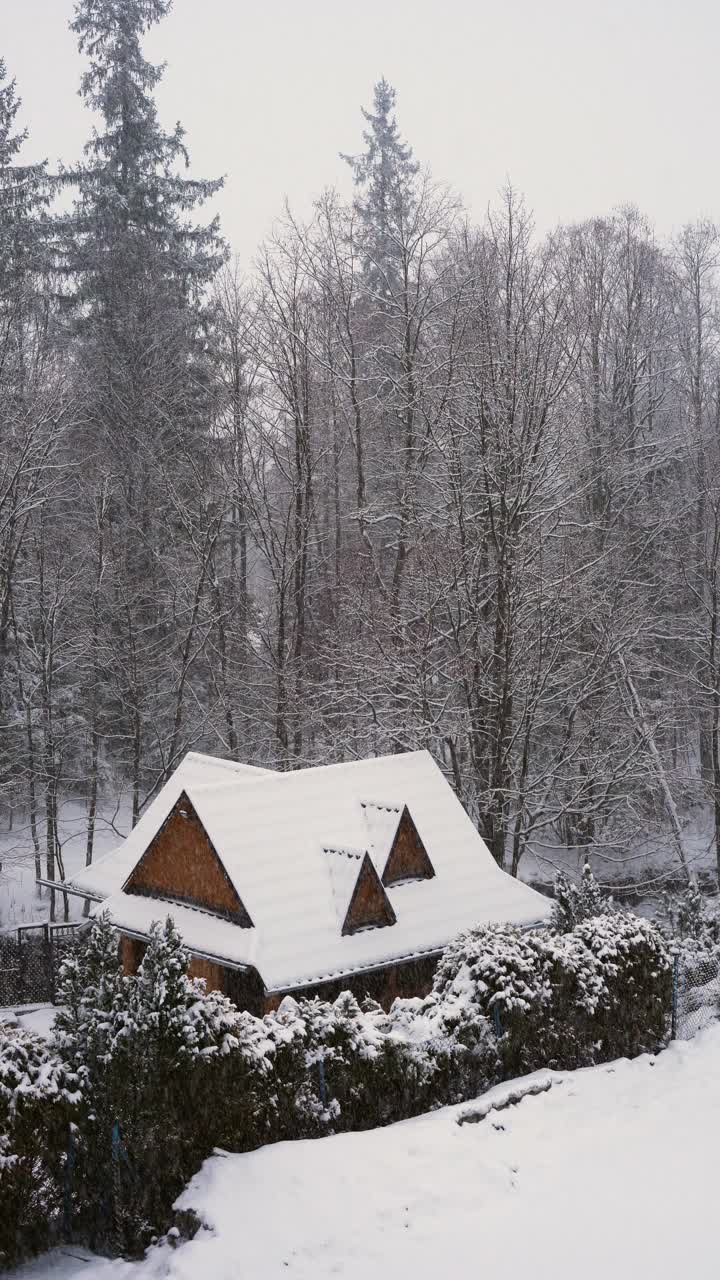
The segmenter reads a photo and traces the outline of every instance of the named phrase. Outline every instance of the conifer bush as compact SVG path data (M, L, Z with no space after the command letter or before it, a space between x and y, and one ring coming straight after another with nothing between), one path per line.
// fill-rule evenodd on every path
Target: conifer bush
M559 873L555 879L553 891L554 902L552 921L552 927L561 932L569 932L581 921L603 915L613 914L616 910L613 899L598 883L593 875L590 863L586 861L583 866L579 883L574 881L566 873Z
M443 1000L454 999L480 1011L495 1026L503 1076L513 1076L545 1066L564 1067L584 1065L592 1061L592 1019L602 989L594 958L571 937L565 938L546 930L524 931L509 925L494 925L464 933L446 950L436 973L434 989Z
M17 1027L0 1025L0 1270L49 1246L60 1227L64 1208L66 1154L71 1124L76 1115L79 1101L78 1079L52 1051L44 1039Z
M204 981L187 977L188 958L172 921L152 926L149 943L137 975L123 977L118 958L117 933L102 915L90 931L87 947L63 966L60 994L64 1007L56 1020L56 1047L82 1083L83 1099L73 1207L81 1230L91 1245L119 1252L137 1252L163 1224L173 1198L216 1143L242 1130L236 1114L247 1109L257 1085L250 1067L266 1073L265 1052L267 1045L261 1021L238 1011L223 994L206 991ZM236 1094L229 1086L243 1086Z
M600 916L580 922L574 930L574 936L593 956L603 983L603 990L593 1020L593 1028L599 1039L596 1060L607 1060L622 1056L632 1056L657 1049L666 1034L672 995L672 964L670 951L659 930L649 921L630 913L617 913L611 916Z
M64 964L55 1042L65 1079L75 1081L74 1108L78 1137L72 1204L76 1231L90 1244L114 1252L137 1252L166 1226L173 1199L215 1146L242 1152L268 1142L378 1126L473 1097L498 1080L544 1066L566 1069L656 1047L663 1038L670 997L670 963L667 945L651 923L618 912L580 919L569 931L491 926L466 932L445 950L429 996L396 1001L389 1012L346 991L333 1002L286 997L276 1011L261 1019L237 1010L225 997L186 975L188 957L171 921L152 927L148 948L136 976L122 976L115 932L103 916L95 921L84 950L70 956ZM56 1139L54 1162L60 1166L66 1134Z

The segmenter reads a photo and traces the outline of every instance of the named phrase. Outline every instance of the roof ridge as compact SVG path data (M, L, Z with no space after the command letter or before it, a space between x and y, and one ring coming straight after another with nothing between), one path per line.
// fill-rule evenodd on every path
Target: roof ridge
M328 774L336 771L354 768L361 770L365 767L381 764L386 764L392 761L397 762L424 757L432 762L443 778L442 771L426 749L415 751L360 758L354 760L315 765L300 769L280 770L265 769L255 766L244 766L255 771L255 776L245 779L250 783L266 786L276 783L290 783L299 784L299 780L320 774ZM196 782L192 785L204 791L219 790L231 784L224 781ZM225 762L231 769L233 762ZM215 757L206 757L213 761ZM399 804L398 809L404 807Z
M278 776L276 772L263 766L259 766L240 761L236 761L223 757L214 756L208 753L191 750L184 755L181 764L188 760L197 760L209 763L216 767L225 769L229 772L238 772L251 771L261 777L269 775Z

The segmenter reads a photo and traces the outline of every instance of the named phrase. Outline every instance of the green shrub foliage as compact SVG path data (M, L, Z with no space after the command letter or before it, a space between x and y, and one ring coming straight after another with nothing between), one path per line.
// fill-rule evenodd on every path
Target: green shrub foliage
M603 987L593 1021L593 1029L598 1038L596 1060L606 1060L655 1050L665 1037L672 992L672 964L670 952L660 932L650 921L627 913L584 920L573 931L577 941L592 954L601 975Z
M596 881L589 862L584 863L579 883L564 873L559 873L555 879L553 892L554 902L552 924L555 929L562 932L569 932L581 921L603 915L612 914L616 909L612 898Z
M52 1053L45 1040L14 1026L0 1025L0 1270L48 1246L60 1226L63 1213L64 1174L71 1123L79 1103L78 1081L73 1072Z
M135 1253L166 1227L172 1201L212 1149L249 1150L263 1143L377 1126L475 1096L494 1082L543 1066L567 1069L657 1047L663 1039L670 999L670 950L651 923L617 913L583 917L571 929L524 931L505 925L468 931L446 949L427 997L397 1000L389 1011L344 992L333 1002L285 997L278 1010L261 1019L237 1010L226 998L187 976L187 956L172 922L155 926L137 975L122 976L115 931L102 915L93 923L85 948L69 956L64 964L54 1044L7 1032L0 1047L0 1186L11 1209L0 1227L0 1245L8 1258L18 1257L17 1239L29 1250L44 1245L54 1223L71 1215L74 1237L110 1252ZM73 1127L73 1179L68 1182L66 1155L70 1123ZM33 1239L29 1223L44 1223Z
M476 1007L495 1022L503 1074L508 1077L544 1066L568 1069L657 1048L665 1034L671 999L671 955L659 931L649 922L630 914L612 913L582 920L567 934L543 929L527 933L511 926L491 926L467 932L447 949L436 971L435 990L444 1000L451 995Z

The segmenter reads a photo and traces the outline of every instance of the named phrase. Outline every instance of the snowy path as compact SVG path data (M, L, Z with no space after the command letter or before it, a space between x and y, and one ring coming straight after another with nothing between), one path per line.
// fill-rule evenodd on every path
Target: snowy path
M23 1274L36 1280L71 1278L141 1280L169 1275L174 1280L268 1280L283 1276L315 1280L339 1276L347 1280L436 1280L440 1274L463 1280L483 1275L496 1280L577 1280L674 1280L683 1275L699 1280L718 1276L717 1202L720 1185L720 1026L687 1043L677 1044L654 1061L647 1058L565 1076L550 1090L472 1125L457 1125L458 1107L378 1131L266 1148L250 1155L213 1158L193 1181L181 1201L199 1212L209 1228L179 1250L158 1249L140 1266L64 1262L56 1272L38 1264Z

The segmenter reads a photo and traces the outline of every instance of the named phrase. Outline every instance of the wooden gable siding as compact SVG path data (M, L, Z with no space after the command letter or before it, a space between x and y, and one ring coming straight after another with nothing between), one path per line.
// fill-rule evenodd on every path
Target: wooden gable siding
M241 927L252 927L252 922L197 814L187 796L183 792L124 885L124 892L168 899L198 907L230 919Z
M396 916L384 890L379 877L368 854L365 853L342 929L342 935L351 934L365 928L376 928L390 926L396 924Z
M409 879L426 879L433 878L435 874L431 861L406 805L403 810L382 877L382 883L387 886Z

